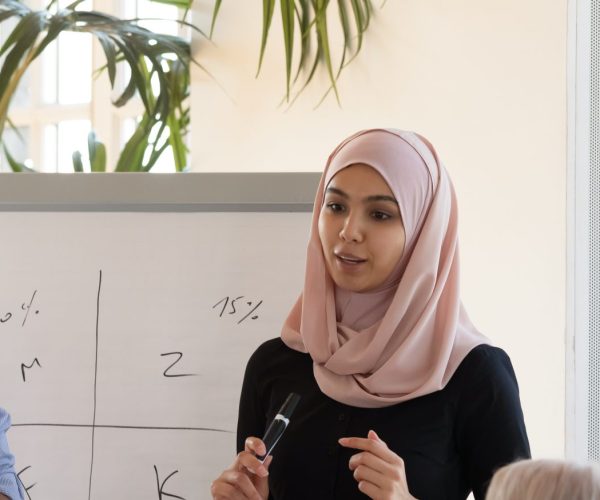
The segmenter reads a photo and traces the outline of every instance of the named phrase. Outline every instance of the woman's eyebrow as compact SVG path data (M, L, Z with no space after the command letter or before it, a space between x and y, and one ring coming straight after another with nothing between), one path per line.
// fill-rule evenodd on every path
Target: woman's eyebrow
M395 204L395 205L399 205L396 199L388 195L372 195L367 197L366 197L364 201L371 202L379 202L377 201L391 202Z
M398 206L397 200L393 197L388 195L371 195L364 198L363 201L368 202L380 202L380 201L393 203ZM332 186L326 189L326 192L336 194L346 199L350 196L342 190Z
M348 194L347 194L343 191L337 188L333 187L328 187L326 190L327 193L332 193L336 194L345 198L349 198Z

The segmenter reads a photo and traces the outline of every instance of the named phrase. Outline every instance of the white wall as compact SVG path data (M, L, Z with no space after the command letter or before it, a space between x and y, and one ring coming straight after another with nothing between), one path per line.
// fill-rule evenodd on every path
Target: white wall
M278 106L284 91L283 53L278 9L275 14L267 56L261 77L254 79L258 55L262 14L260 0L223 3L212 45L196 39L195 55L225 90L196 68L192 75L192 134L194 171L320 171L327 155L340 139L361 128L388 126L420 131L435 144L455 181L461 213L461 253L464 302L477 326L510 353L518 376L532 448L535 456L562 456L564 451L565 323L566 60L567 0L547 1L388 0L378 12L366 39L363 52L344 73L339 84L342 108L331 98L313 111L326 86L324 78L304 94L290 110ZM210 10L198 1L193 21L203 27L209 26ZM339 39L332 28L332 43Z

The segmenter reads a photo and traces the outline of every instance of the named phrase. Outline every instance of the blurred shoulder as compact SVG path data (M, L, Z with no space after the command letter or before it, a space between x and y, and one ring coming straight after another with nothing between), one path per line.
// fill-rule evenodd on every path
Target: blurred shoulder
M0 407L0 432L3 431L7 430L10 426L11 425L11 421L10 416L7 411Z

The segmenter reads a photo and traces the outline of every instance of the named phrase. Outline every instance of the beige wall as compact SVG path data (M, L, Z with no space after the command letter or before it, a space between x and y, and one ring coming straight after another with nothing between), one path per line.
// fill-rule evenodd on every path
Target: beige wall
M341 109L331 97L318 109L312 110L326 87L323 80L308 90L290 110L278 106L284 89L283 56L277 9L264 70L259 79L254 79L258 55L262 1L248 0L223 3L213 46L197 40L195 55L223 86L224 91L197 68L192 75L193 170L206 171L320 171L328 153L339 140L358 129L384 126L411 129L424 133L435 144L455 181L461 213L461 254L464 302L478 328L510 353L518 376L533 453L538 456L562 456L564 448L565 211L566 125L566 54L567 0L490 1L390 0L377 13L361 54L345 72L339 84L342 100ZM198 1L193 21L206 28L210 14Z

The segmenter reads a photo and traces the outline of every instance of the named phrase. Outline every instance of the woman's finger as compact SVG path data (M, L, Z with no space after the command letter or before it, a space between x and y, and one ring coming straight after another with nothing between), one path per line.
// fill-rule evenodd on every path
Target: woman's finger
M366 436L370 439L381 442L381 443L385 444L385 443L378 435L374 430L369 430L368 432L368 436Z
M256 456L266 454L266 447L261 439L250 436L245 441L245 449L237 455L232 465L219 476L211 485L211 493L214 500L263 500L267 498L269 489L267 479L269 467L273 457L269 455L262 464Z
M265 459L263 463L263 465L268 472L268 470L270 465L273 459L273 457L272 455L268 455Z
M217 482L226 483L236 489L235 494L238 495L231 498L238 498L246 500L262 500L255 486L245 472L233 470L227 470L222 473Z
M213 500L244 500L244 496L238 489L224 481L219 478L211 484L211 493Z
M379 500L386 499L413 499L408 489L403 459L390 450L382 439L373 431L369 431L367 438L352 437L339 439L340 444L345 447L357 449L362 451L352 456L349 461L349 466L353 473L360 491L373 499Z
M249 451L243 451L238 454L232 468L239 471L245 469L254 474L260 477L264 477L268 476L268 471L264 464L261 463L253 452Z
M377 500L383 497L383 493L380 488L373 484L367 481L362 481L358 483L358 487L361 492L373 500Z
M246 438L245 443L245 451L250 451L258 455L262 455L266 454L266 448L264 442L260 439L251 435L250 437Z
M404 467L402 459L399 456L397 463L392 464L369 452L361 452L352 456L349 461L349 468L354 471L361 465L367 467L384 475L396 479L402 479L404 476Z
M382 472L365 464L360 463L353 470L353 476L357 482L363 481L367 481L385 490L387 483L394 479Z
M390 450L382 440L378 439L353 437L345 437L338 440L340 445L347 448L351 448L369 452L379 457L389 463L397 465L399 462L400 457Z

